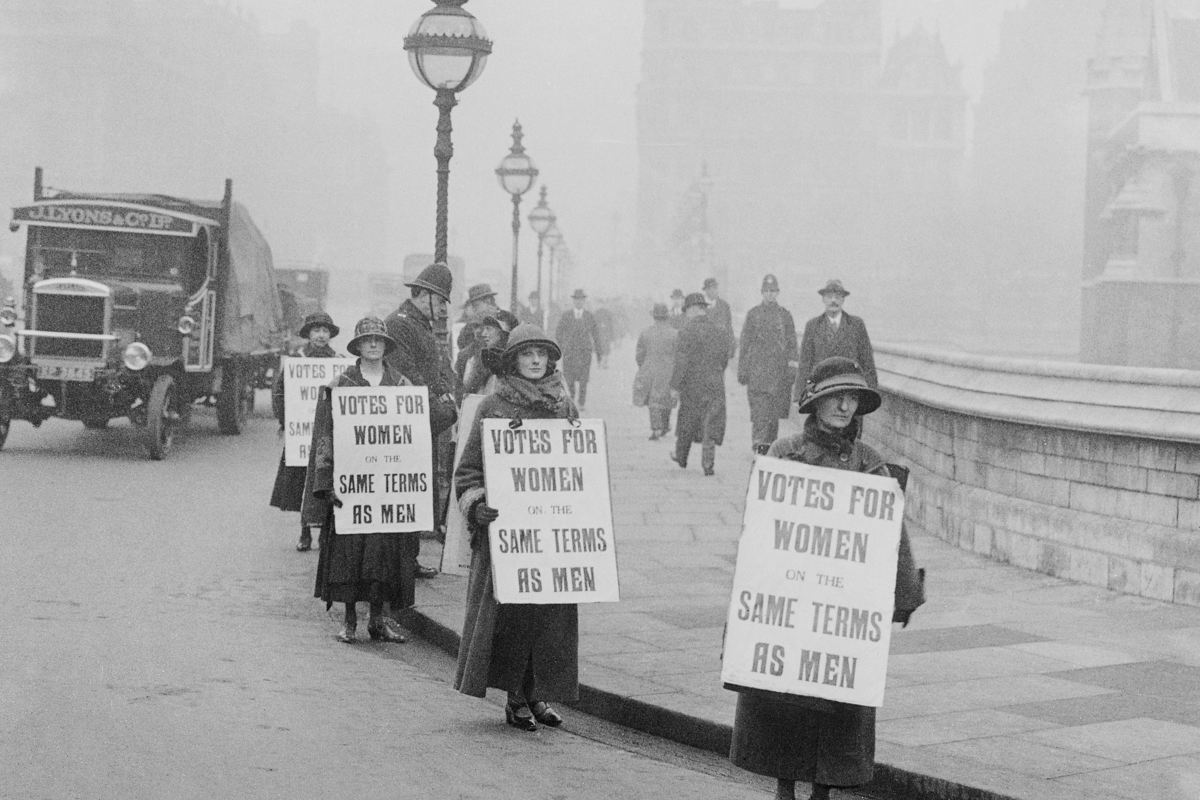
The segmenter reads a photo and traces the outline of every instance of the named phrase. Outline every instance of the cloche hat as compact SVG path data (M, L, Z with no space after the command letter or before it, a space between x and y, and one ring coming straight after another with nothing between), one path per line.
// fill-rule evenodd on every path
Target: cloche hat
M481 321L482 325L494 327L506 333L511 333L520 323L518 318L510 312L506 310L500 309L495 313L484 317Z
M854 391L859 395L859 404L854 416L860 416L872 413L882 405L881 395L869 386L859 365L851 359L839 356L825 359L817 364L806 384L804 393L799 403L799 414L809 414L815 412L815 402L821 398L841 392Z
M356 356L361 356L359 346L362 339L371 336L383 338L385 345L385 355L389 354L399 345L388 333L385 323L377 317L369 316L359 321L355 327L354 336L346 346L347 351Z
M339 334L340 330L334 323L330 315L324 312L315 312L307 316L298 334L302 338L308 339L312 327L326 327L330 332L330 339L334 338Z
M709 304L707 300L701 292L694 292L687 295L684 301L683 310L685 311L692 306L699 306L707 308Z
M550 361L555 362L561 359L562 354L559 345L551 338L537 325L526 323L518 326L510 333L501 361L506 370L511 370L518 354L524 348L531 345L539 345L548 349Z
M776 276L772 274L766 274L763 279L761 289L762 292L770 291L775 292L779 292L779 285Z
M408 287L426 290L437 294L449 301L453 280L452 273L446 264L439 262L426 266L413 281L404 283Z

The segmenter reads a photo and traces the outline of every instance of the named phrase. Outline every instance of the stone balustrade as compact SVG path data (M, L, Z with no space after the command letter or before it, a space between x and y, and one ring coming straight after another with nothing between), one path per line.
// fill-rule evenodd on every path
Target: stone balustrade
M911 467L912 477L907 499L909 524L961 547L1026 568L1135 595L1200 606L1200 373L1180 370L1117 367L972 356L914 347L879 345L875 351L885 406L866 420L866 439L890 460Z

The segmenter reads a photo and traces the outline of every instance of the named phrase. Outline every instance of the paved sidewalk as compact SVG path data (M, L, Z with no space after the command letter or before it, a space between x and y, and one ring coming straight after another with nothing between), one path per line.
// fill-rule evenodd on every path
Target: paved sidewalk
M927 536L913 538L917 563L927 569L927 601L906 630L894 632L886 699L878 717L877 782L906 796L1087 800L1111 798L1200 799L1200 610L1122 595L995 563ZM727 443L718 452L715 478L701 476L697 446L689 470L681 470L667 458L673 440L649 442L646 410L630 407L631 369L593 370L588 414L608 421L622 602L581 606L580 674L586 709L659 735L718 751L727 746L736 695L721 688L719 658L751 453L745 393L728 372L729 418ZM412 626L451 645L462 624L466 579L442 575L420 583ZM631 344L613 356L632 363Z

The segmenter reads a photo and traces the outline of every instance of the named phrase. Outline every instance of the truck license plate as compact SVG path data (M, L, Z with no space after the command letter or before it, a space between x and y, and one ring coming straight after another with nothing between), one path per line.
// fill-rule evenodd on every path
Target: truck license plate
M60 364L38 364L37 377L43 379L77 381L90 382L94 380L94 367L90 365Z

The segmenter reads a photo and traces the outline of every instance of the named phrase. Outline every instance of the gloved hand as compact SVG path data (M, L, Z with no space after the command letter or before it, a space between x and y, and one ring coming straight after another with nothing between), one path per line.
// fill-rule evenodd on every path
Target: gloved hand
M485 499L482 499L473 504L470 510L470 520L472 524L483 529L500 516L498 510L487 505Z

